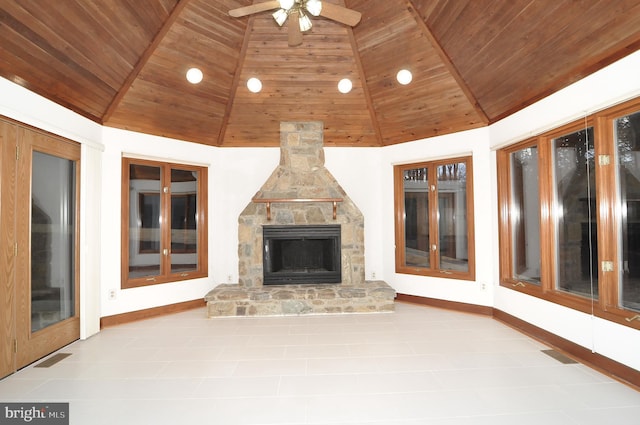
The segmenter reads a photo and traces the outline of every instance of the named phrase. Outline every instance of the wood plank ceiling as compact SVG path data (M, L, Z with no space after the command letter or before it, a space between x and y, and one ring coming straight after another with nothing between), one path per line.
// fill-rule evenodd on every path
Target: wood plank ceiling
M640 0L323 0L360 11L363 20L353 28L319 17L313 19L313 28L303 36L302 46L288 47L286 28L278 28L269 12L242 18L230 18L228 10L254 3L250 0L75 0L5 0L0 3L0 75L101 124L215 146L278 146L279 121L323 120L326 146L384 146L484 126L503 118L640 48ZM186 82L185 72L193 66L202 69L205 80L196 86ZM413 82L403 87L394 78L401 68L412 70ZM248 92L245 81L254 76L261 79L264 89L258 94ZM353 80L353 89L348 95L337 92L337 82L344 77Z

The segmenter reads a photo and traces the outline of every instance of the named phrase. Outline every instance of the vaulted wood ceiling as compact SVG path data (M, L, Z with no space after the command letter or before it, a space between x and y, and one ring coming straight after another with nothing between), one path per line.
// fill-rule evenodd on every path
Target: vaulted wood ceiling
M304 34L301 47L287 46L287 29L278 27L269 12L242 18L230 18L228 10L254 3L250 0L3 0L0 4L0 75L103 125L217 146L278 146L279 121L324 121L326 146L384 146L484 126L505 117L640 48L640 0L324 0L362 12L362 20L354 29L322 18L314 18L312 31ZM204 71L204 82L193 86L185 80L185 72L195 66ZM405 87L395 81L396 72L403 68L413 71L413 82ZM253 75L263 80L263 90L257 94L250 93L244 84ZM346 77L353 81L353 90L347 94L338 93L337 82Z

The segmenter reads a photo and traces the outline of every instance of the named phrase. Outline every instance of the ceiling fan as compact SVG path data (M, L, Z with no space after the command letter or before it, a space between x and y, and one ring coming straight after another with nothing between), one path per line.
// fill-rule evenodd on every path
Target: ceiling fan
M361 18L361 13L351 9L327 2L318 0L272 0L230 10L229 15L233 17L241 17L270 10L278 9L272 15L279 26L283 26L289 17L288 32L288 40L289 46L296 46L302 44L302 33L311 29L312 25L309 15L316 16L321 16L346 25L353 26L357 25Z

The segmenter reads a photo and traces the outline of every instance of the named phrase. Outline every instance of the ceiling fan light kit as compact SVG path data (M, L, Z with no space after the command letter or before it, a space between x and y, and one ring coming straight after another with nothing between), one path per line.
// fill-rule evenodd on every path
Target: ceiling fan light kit
M289 46L297 46L303 43L301 33L308 31L312 28L312 22L309 15L316 17L321 16L327 19L349 26L354 26L358 24L361 18L361 13L351 9L331 3L325 2L318 0L272 0L230 10L229 15L233 17L242 17L271 10L278 9L272 15L278 26L282 26L289 20L288 42Z
M279 0L280 7L283 9L288 10L294 6L295 0Z
M312 22L309 15L316 17L321 16L327 19L352 27L358 24L361 19L361 13L333 3L319 0L273 0L257 3L247 6L229 10L229 15L236 18L264 12L274 10L271 14L278 26L282 27L288 21L288 46L297 46L303 43L302 33L309 31L312 27ZM396 76L398 82L403 85L409 84L413 77L411 72L406 69L401 69ZM338 82L338 92L345 94L350 93L354 85L349 79L345 78ZM247 82L248 89L254 93L260 92L263 84L256 78L250 78Z
M300 31L305 32L311 29L312 25L310 18L305 14L301 11L300 10L299 23Z
M307 0L305 7L308 12L314 16L320 16L322 9L322 2L319 0Z
M320 16L322 9L322 2L319 0L279 0L280 8L275 12L272 15L278 25L283 26L289 16L297 13L298 15L299 27L301 32L305 32L311 29L312 23L305 11L314 16Z
M288 12L284 9L278 9L277 11L272 14L274 15L272 15L279 26L283 26L288 16Z

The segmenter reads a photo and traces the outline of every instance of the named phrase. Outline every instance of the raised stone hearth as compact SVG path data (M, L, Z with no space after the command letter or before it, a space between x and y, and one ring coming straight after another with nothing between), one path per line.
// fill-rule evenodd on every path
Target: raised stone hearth
M282 122L281 127L281 157L279 165L243 211L238 220L239 284L220 284L206 295L209 317L229 316L340 313L388 312L394 310L395 291L383 281L365 281L364 248L364 216L324 165L322 122ZM340 248L341 282L330 284L315 282L300 284L284 284L263 285L263 227L272 225L283 226L309 226L340 225Z
M238 316L296 315L307 314L348 313L394 312L395 291L382 281L368 281L359 285L345 286L332 284L269 286L257 288L244 288L234 284L221 284L204 297L207 302L207 313L209 317Z

